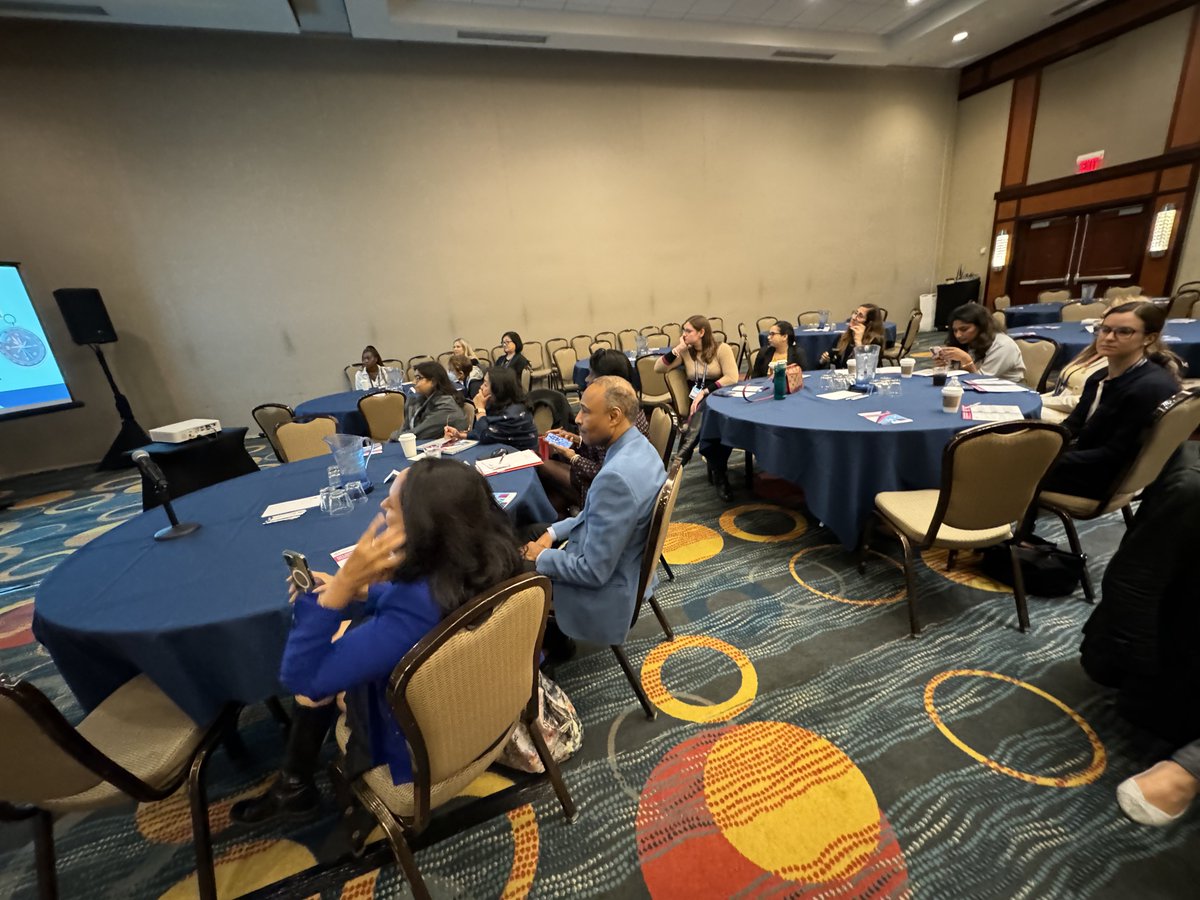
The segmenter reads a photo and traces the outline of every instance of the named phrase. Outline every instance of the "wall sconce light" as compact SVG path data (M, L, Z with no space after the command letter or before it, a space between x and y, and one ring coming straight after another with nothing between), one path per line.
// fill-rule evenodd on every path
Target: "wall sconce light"
M1158 212L1155 217L1148 252L1151 257L1161 257L1165 255L1169 247L1177 214L1175 205L1167 202Z
M1007 231L1003 229L998 232L995 238L993 253L991 260L991 264L993 271L1001 271L1006 266L1009 240L1009 235Z

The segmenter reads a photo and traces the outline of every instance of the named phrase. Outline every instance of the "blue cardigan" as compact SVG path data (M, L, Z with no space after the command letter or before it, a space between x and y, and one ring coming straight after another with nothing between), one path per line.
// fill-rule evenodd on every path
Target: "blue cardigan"
M364 604L355 603L345 611L320 607L314 594L302 594L295 600L293 622L284 651L280 676L287 690L314 699L329 697L347 690L347 707L366 711L366 738L374 765L388 764L395 784L412 781L412 767L405 738L387 703L387 683L394 668L401 658L440 622L444 612L434 600L427 581L413 582L387 582L371 586ZM349 612L358 623L334 643L331 639Z

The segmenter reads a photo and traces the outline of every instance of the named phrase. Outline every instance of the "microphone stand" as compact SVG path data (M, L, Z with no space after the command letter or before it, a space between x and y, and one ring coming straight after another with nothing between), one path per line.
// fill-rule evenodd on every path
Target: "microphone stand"
M150 437L137 422L128 399L120 392L99 344L90 344L112 390L117 411L122 421L121 430L102 460L97 467L98 471L126 468L132 464L127 455L129 451L151 443Z
M185 536L194 532L201 526L197 522L180 523L173 509L166 483L156 480L154 487L155 496L161 503L166 512L170 525L155 532L154 537L155 541L163 541L170 540Z

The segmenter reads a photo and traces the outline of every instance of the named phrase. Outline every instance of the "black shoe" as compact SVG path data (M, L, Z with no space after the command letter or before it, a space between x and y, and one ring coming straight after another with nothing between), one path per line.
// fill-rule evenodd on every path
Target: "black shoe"
M681 467L686 467L694 454L694 444L686 447L677 457Z
M727 503L732 502L733 496L727 473L714 473L713 483L718 496L722 501Z
M313 782L282 774L273 786L264 794L235 803L230 810L230 819L241 824L259 824L280 816L299 818L310 816L319 810L320 796Z

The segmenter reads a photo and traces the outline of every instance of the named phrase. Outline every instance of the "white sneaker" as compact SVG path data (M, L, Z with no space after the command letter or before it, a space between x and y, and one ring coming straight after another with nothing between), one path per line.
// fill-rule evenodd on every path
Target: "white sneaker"
M1180 819L1187 810L1171 816L1147 801L1136 781L1131 777L1121 783L1117 789L1117 800L1123 812L1133 821L1143 825L1158 827L1164 827Z

